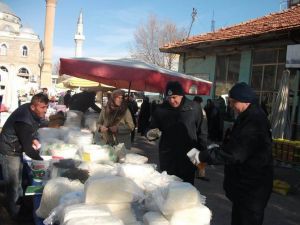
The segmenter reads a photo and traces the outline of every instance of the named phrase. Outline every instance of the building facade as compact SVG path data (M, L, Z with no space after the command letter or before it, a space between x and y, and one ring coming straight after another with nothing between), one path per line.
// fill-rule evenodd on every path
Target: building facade
M1 88L5 93L3 97L4 101L8 107L16 107L15 101L16 92L24 88L26 89L37 88L39 84L43 49L42 43L38 35L30 28L22 26L21 19L16 15L13 12L6 4L0 2L0 65L1 73L0 82Z
M214 85L210 98L215 98L221 95L227 94L229 89L237 82L246 82L254 89L259 97L259 101L267 106L267 110L271 113L273 109L274 102L277 96L284 71L286 70L286 60L287 46L300 43L300 6L295 3L291 3L290 8L283 11L248 21L232 26L223 28L213 32L199 35L163 46L160 50L169 53L176 53L180 55L179 70L181 72L212 81ZM290 103L289 107L294 113L292 120L294 131L298 131L300 137L300 129L299 90L300 86L299 77L299 69L289 69L290 76L289 83L289 91Z

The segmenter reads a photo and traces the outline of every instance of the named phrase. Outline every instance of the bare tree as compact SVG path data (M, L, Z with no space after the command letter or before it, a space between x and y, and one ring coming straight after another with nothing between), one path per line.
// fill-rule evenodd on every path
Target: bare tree
M58 73L59 75L60 61L57 61L53 64L52 69L52 73L57 75Z
M135 41L131 50L131 56L135 58L140 59L153 64L169 69L173 68L176 55L168 53L163 53L159 51L159 48L168 43L173 42L177 40L182 39L186 36L186 31L183 29L179 29L174 23L165 21L159 21L155 15L150 15L147 20L146 24L141 24L136 30L134 34Z

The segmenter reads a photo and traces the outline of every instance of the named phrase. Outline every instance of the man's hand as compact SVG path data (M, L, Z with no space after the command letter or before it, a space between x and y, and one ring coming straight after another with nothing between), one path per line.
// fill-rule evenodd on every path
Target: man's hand
M200 164L199 156L200 152L198 149L194 148L190 150L187 154L187 155L192 163L197 166L199 164Z
M149 141L153 141L157 139L161 136L161 131L159 129L155 128L156 129L152 129L147 132L146 137Z
M36 139L35 138L32 142L32 145L33 149L38 150L42 147L41 146L40 142Z

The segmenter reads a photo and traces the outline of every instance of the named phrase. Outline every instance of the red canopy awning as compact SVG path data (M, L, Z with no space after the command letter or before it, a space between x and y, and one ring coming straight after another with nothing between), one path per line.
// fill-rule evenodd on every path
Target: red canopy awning
M89 58L60 58L60 75L65 74L98 82L120 88L128 88L139 91L146 91L163 93L167 82L172 81L177 81L181 83L186 94L209 95L212 84L211 82L188 75L169 70L147 63L138 60L130 59L104 60Z

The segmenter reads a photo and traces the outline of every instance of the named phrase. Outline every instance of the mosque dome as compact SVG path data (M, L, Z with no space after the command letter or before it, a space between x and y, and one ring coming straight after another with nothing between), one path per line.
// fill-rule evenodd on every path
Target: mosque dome
M20 30L21 33L34 34L35 34L34 30L32 28L28 27L22 27Z
M11 10L9 6L2 2L0 2L0 12L7 13L13 15L15 15L15 13Z

